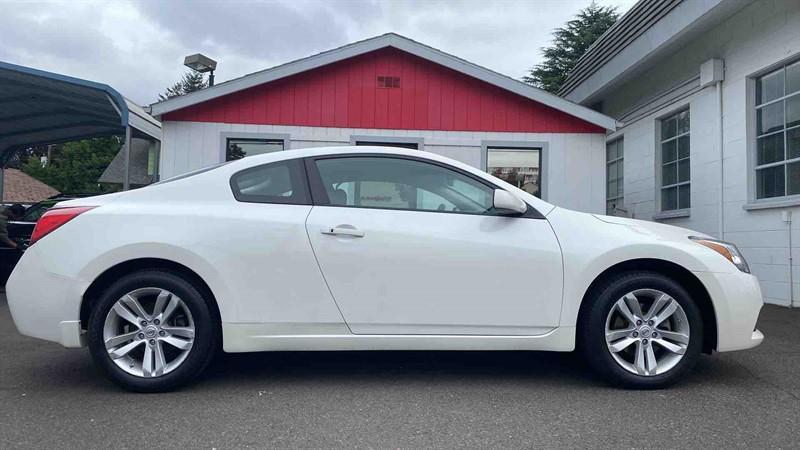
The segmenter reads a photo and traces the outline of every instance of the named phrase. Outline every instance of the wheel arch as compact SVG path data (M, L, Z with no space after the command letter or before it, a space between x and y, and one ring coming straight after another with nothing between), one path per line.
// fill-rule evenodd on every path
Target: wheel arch
M163 270L183 277L197 288L206 302L216 322L221 324L221 314L216 297L207 283L192 269L182 264L170 260L158 258L138 258L121 262L107 269L94 279L82 296L80 308L80 322L83 329L87 329L87 322L93 306L99 299L105 289L122 276L141 270Z
M710 296L707 290L700 280L691 271L680 265L666 260L647 258L628 260L614 264L603 271L595 278L586 290L582 298L578 314L578 324L582 321L597 290L606 280L621 273L632 271L650 271L658 273L673 279L687 289L701 311L704 331L704 340L702 348L704 352L709 353L717 348L718 331L717 326L717 316Z

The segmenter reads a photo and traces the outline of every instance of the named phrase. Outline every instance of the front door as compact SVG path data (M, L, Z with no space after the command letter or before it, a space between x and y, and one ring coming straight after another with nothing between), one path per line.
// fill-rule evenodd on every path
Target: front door
M318 159L307 166L326 199L317 199L306 223L310 240L326 281L350 329L356 334L535 335L545 333L558 325L562 293L562 265L560 249L550 225L542 218L500 216L493 209L493 186L468 174L433 162L392 156L337 156Z

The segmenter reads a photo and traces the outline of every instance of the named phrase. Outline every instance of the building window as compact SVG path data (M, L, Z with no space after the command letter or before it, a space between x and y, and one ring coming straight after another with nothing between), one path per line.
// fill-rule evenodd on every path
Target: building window
M621 138L606 144L606 161L607 189L606 188L607 208L606 213L613 216L617 210L622 208L624 201L624 140Z
M356 141L355 144L357 146L370 146L391 147L411 149L417 150L419 148L419 144L415 142L393 142L371 141Z
M756 195L758 199L800 194L800 60L762 76L756 79Z
M541 148L495 147L487 147L487 172L492 175L533 195L541 198L541 178L540 174L541 162Z
M284 150L284 140L243 138L228 138L226 145L226 161L236 160L244 158L244 157Z
M690 208L690 114L688 109L660 119L660 149L661 211L670 211Z

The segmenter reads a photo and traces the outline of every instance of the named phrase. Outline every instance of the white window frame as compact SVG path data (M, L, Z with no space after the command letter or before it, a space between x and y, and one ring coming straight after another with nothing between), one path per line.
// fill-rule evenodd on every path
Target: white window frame
M761 104L756 104L757 80L778 70L783 70L787 67L800 63L800 54L795 54L748 76L747 81L747 116L748 202L742 208L746 210L753 210L775 208L781 208L800 205L800 194L794 194L762 198L757 198L757 170L782 165L786 166L791 163L800 162L800 157L766 164L758 165L758 153L757 138L780 133L784 134L784 153L788 150L788 131L800 128L796 126L758 136L757 119L757 110L764 107L777 102L784 102L784 127L786 123L786 99L800 95L800 91L787 95L785 91L785 76L784 80L784 96ZM785 188L788 192L788 170L784 169Z
M283 141L283 151L290 149L291 136L288 134L266 133L244 132L220 132L220 145L219 162L225 162L227 155L227 148L229 139L236 139L260 141Z
M539 182L540 198L546 201L548 197L548 189L547 184L548 178L549 156L549 143L544 141L514 141L492 140L483 140L481 143L481 164L480 169L488 173L488 154L492 149L515 151L539 151Z
M615 210L610 212L612 216L617 211L624 211L624 177L624 159L625 151L624 136L617 136L612 139L606 140L604 148L604 157L605 163L604 167L605 175L605 200L604 204L606 214L609 214L608 205L609 201L616 201ZM622 179L622 195L618 195L613 197L609 197L608 185L609 181L608 176L608 169L610 165L618 162L618 167L622 167L622 176L618 176L616 179L617 183ZM618 145L621 141L622 145L622 156L616 158L612 160L608 160L608 147L612 144Z
M656 119L655 136L655 152L657 189L656 196L657 213L654 215L654 219L664 219L690 216L691 206L691 150L692 146L691 139L691 109L689 105L683 105L677 109L672 110L668 113ZM677 204L678 208L669 210L664 210L664 206L662 200L662 194L665 189L675 188L681 186L689 186L690 191L689 206L681 208L679 203ZM668 164L676 163L676 182L665 186L662 179L664 163L662 153L662 144L666 143L672 141L676 141L676 159ZM662 127L664 122L674 118L677 120L677 116L684 112L689 112L689 130L684 133L679 133L676 125L676 133L673 137L662 140ZM688 180L684 181L679 181L677 170L678 163L683 160L688 160L690 167L690 176ZM680 157L678 145L678 140L682 137L689 137L689 155L684 158ZM675 201L680 201L678 196Z

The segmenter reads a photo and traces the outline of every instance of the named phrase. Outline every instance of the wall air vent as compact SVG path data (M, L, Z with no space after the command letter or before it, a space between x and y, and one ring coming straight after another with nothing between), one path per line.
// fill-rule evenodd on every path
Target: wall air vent
M400 77L384 76L378 76L377 78L378 88L400 88Z

